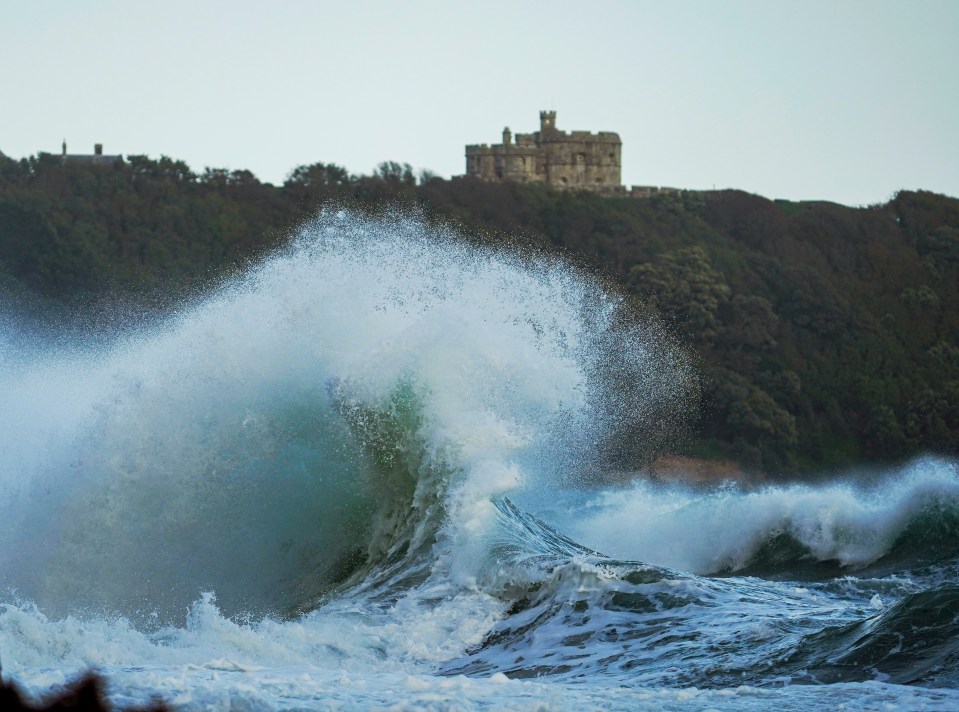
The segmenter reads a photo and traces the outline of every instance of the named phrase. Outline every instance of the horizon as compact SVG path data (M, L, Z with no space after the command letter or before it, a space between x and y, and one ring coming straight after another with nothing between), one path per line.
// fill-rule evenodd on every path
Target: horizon
M753 0L716 4L699 1L666 8L653 3L599 2L587 14L571 3L554 3L545 15L534 6L497 2L482 8L421 0L398 7L372 0L346 7L298 2L267 10L252 3L143 3L133 7L102 1L78 7L64 0L38 4L14 0L0 11L0 71L9 110L0 117L0 151L14 159L58 150L63 139L80 154L102 142L105 153L175 157L200 174L205 167L249 170L263 182L278 185L300 164L333 163L356 175L369 175L381 161L398 161L446 178L465 174L465 145L499 142L504 125L517 134L537 131L539 110L556 109L559 130L616 131L623 141L622 184L697 190L738 189L772 199L829 201L852 206L883 203L901 189L959 196L959 93L953 90L952 68L959 65L959 4L938 0L916 6L897 2L772 6Z

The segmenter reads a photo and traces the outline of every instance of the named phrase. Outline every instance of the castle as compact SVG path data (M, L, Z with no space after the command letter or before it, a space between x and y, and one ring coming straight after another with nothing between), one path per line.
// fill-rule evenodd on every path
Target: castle
M515 142L509 128L503 128L503 143L490 146L486 144L466 146L467 175L493 182L511 181L544 183L559 189L576 189L611 194L621 194L626 191L621 184L621 141L618 134L611 132L561 131L556 128L556 111L540 111L540 131L529 134L515 134Z

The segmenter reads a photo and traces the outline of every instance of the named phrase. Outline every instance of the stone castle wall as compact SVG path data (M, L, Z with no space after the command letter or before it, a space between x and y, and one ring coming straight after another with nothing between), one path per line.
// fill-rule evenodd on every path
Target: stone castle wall
M470 145L466 147L467 174L491 182L518 182L544 183L560 189L576 189L610 193L622 192L621 179L621 141L618 134L610 132L593 133L580 131L564 132L555 128L555 112L540 112L540 131L529 134L517 134L514 141L509 128L503 129L503 143L492 145Z

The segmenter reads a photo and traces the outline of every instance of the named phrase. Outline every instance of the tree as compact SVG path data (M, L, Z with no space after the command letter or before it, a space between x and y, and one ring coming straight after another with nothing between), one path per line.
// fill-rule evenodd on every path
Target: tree
M718 323L717 315L720 308L729 298L730 290L722 274L713 267L706 250L698 246L667 252L653 263L644 263L631 268L629 279L635 291L662 313L683 325L695 339L702 341L709 340L715 336Z
M389 183L407 186L414 186L416 183L414 172L411 165L407 163L400 163L393 161L387 161L379 164L374 172L374 177Z
M350 182L351 177L345 168L334 164L316 163L312 164L299 166L290 173L284 184L285 187L299 187L308 189L329 188L338 188L346 185Z

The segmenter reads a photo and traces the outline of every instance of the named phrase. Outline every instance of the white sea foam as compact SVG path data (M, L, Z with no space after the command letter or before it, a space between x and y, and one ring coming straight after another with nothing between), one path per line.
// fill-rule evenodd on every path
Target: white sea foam
M719 710L812 709L826 706L862 710L948 710L959 701L955 691L871 683L765 689L746 686L716 690L630 686L628 677L608 679L600 669L580 680L510 680L500 673L471 677L434 675L431 664L479 641L501 611L498 602L480 594L463 594L435 606L409 599L393 612L362 610L355 601L342 600L298 620L240 623L223 617L209 594L194 604L181 625L145 634L121 619L89 618L49 619L29 604L5 605L0 611L0 622L6 677L37 699L93 668L107 676L111 701L120 705L142 704L160 698L179 710L238 709L269 710L300 709L456 709L553 710L582 709Z

